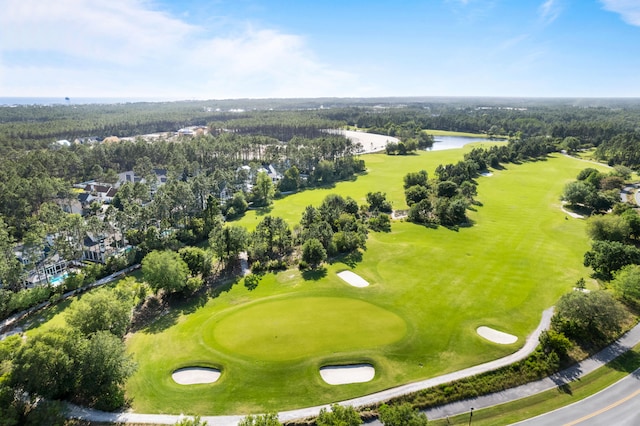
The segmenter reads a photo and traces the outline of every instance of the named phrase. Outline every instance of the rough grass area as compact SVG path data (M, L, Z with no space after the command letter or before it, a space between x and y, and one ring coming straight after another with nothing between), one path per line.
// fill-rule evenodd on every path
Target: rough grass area
M476 365L514 352L538 323L542 310L554 304L561 294L570 290L579 277L588 277L589 271L582 266L582 255L589 248L583 221L565 217L560 208L559 196L566 182L573 179L586 163L561 156L552 156L549 160L508 166L489 177L479 177L479 205L469 215L475 226L453 230L443 228L431 229L404 222L393 222L392 233L372 233L361 259L347 258L330 265L324 273L306 281L296 269L264 276L255 291L238 284L205 303L183 308L182 314L167 316L156 324L129 337L129 347L140 367L128 385L128 394L136 412L203 414L239 414L289 409L333 402ZM438 164L458 161L466 150L430 152L408 157L366 156L369 174L331 188L299 193L277 201L269 214L281 215L294 224L305 205L318 204L330 191L352 196L362 202L367 191L380 190L387 192L396 207L402 206L402 176L409 171L425 169L431 173ZM376 377L371 382L330 387L321 380L317 369L324 364L370 363L376 368ZM171 380L171 371L189 365L209 366L222 369L222 376L216 384L181 387ZM478 336L474 330L482 324L519 336L518 344L496 345ZM348 267L372 284L363 290L344 285L336 274ZM240 223L250 225L260 216L246 216ZM287 337L286 345L276 344L276 336ZM332 336L340 345L332 347ZM315 333L318 343L309 338Z

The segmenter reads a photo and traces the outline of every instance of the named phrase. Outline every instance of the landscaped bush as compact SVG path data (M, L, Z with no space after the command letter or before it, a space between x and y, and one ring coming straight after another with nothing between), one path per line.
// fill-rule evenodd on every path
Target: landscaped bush
M393 404L408 402L415 408L424 409L460 400L471 398L517 386L532 381L540 379L558 371L560 364L558 355L554 352L546 354L540 346L533 354L523 360L490 372L444 384L390 400L389 402Z

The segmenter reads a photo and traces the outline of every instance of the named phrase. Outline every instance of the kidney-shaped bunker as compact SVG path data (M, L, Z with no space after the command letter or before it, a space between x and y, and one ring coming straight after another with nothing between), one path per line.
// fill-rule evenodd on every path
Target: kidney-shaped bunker
M371 381L375 375L375 370L373 366L369 364L353 364L351 365L347 365L325 366L320 368L320 375L325 382L332 385L336 385L354 383L361 383Z
M200 367L188 367L186 368L182 368L174 371L172 375L173 380L177 383L183 385L213 383L217 381L221 374L220 370L212 368Z

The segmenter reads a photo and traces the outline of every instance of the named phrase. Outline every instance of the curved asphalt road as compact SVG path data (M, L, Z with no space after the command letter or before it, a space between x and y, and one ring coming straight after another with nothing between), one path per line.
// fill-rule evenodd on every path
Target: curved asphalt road
M519 423L516 425L529 426L551 426L560 425L571 426L575 425L588 426L608 425L625 426L634 426L640 424L640 385L640 368L628 376L600 392L573 404Z

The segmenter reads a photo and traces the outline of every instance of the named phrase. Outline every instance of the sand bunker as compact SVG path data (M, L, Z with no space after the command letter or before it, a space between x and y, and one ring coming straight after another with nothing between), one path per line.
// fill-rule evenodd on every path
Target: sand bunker
M482 337L492 342L500 344L510 344L514 343L518 340L517 336L502 332L485 326L477 327L477 333Z
M339 277L350 285L356 287L365 287L370 286L368 282L358 275L350 271L343 271L337 274Z
M182 385L201 384L217 382L221 374L220 370L212 368L198 367L189 367L180 369L173 372L172 377L175 382Z
M375 370L373 366L369 364L352 364L354 365L331 366L320 367L320 375L325 382L331 385L337 385L353 383L361 383L371 381L375 375Z

